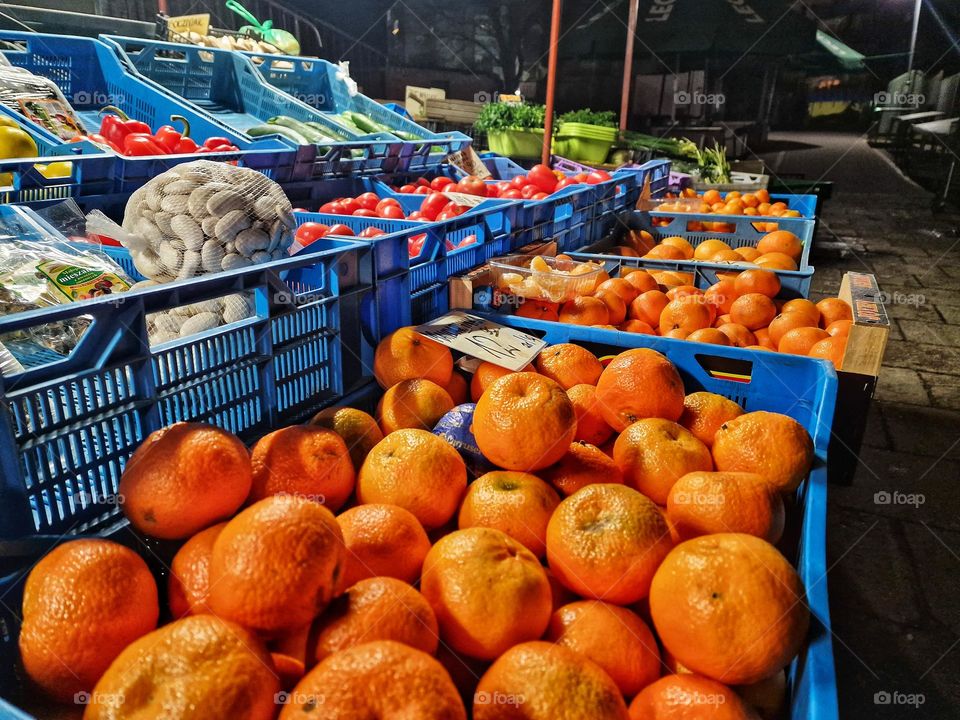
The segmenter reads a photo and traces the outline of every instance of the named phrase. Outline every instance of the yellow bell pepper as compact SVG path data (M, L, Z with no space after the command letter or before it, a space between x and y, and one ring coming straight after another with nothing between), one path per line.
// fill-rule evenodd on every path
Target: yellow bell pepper
M70 177L72 170L72 163L59 161L46 164L36 164L35 166L40 173L47 179L56 178Z
M17 124L15 120L4 115L0 117L0 159L10 159L36 157L38 153L36 142ZM0 186L6 187L13 184L13 177L11 173L0 173Z

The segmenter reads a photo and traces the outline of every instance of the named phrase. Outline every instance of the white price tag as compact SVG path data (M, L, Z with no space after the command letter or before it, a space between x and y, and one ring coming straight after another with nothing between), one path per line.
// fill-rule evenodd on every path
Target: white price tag
M458 205L469 207L475 207L487 199L487 197L483 197L466 193L454 192L443 192L444 196Z
M547 344L545 341L516 329L503 326L479 317L462 312L454 311L431 322L417 327L416 331L426 337L472 357L491 362L512 371L519 371L531 362Z

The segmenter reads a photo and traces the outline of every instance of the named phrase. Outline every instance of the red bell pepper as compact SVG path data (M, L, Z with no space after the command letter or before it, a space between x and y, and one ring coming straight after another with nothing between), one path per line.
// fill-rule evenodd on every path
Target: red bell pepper
M191 138L183 136L172 151L175 154L186 154L195 153L198 151L199 147L195 141Z
M74 142L89 141L93 143L110 149L122 155L122 149L114 143L108 140L100 134L95 133L88 135L78 135L70 139L70 142Z
M124 147L124 138L128 135L136 133L141 134L152 135L151 128L146 123L131 119L121 110L113 106L107 106L101 109L100 114L106 113L101 122L100 135L119 147Z
M142 156L161 155L168 154L167 150L156 142L153 136L148 133L132 133L126 135L123 140L123 151L125 155L134 156Z
M233 147L232 142L227 138L219 136L215 136L207 139L203 142L203 147L213 150L223 146L228 146Z
M172 115L171 121L180 121L184 127L183 132L179 131L171 125L165 125L160 127L154 134L155 141L171 153L177 152L176 149L182 139L188 137L190 129L189 123L185 117L177 115Z

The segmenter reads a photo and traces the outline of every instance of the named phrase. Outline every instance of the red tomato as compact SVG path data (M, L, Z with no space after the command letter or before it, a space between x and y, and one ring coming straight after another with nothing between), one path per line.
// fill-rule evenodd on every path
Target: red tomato
M595 170L588 175L586 181L588 184L595 185L607 181L611 179L611 175L607 172L603 170Z
M549 193L540 192L535 194L529 199L536 200L541 200L546 198L549 197Z
M335 207L336 203L332 202L327 202L320 206L318 210L319 213L328 214L336 214Z
M443 176L441 176L432 180L430 183L431 188L437 191L442 191L446 186L450 185L455 184L451 178Z
M487 185L486 189L488 198L489 197L495 198L500 197L500 189L495 185Z
M531 199L533 195L541 192L540 188L536 185L529 184L531 185L525 185L521 191L521 195L523 199Z
M371 226L366 228L359 233L358 237L363 238L371 238L387 234L385 231L379 228Z
M361 209L362 205L355 199L351 198L347 198L340 201L340 205L344 210L343 214L352 215L357 210Z
M568 177L559 181L553 191L557 191L566 187L582 184L573 177Z
M430 194L433 192L429 185L422 185L417 187L415 194L419 194L424 195Z
M379 196L372 192L368 192L362 194L356 198L356 200L362 208L369 210L375 210L376 207L380 200Z
M298 212L303 213L303 212L307 212L309 211L304 208L299 207L296 207L292 208L292 211L296 213Z
M501 195L505 192L509 191L512 187L509 181L497 181L496 186Z
M521 199L522 197L521 193L519 190L511 188L500 195L501 199Z
M424 244L426 238L426 234L421 234L423 235L413 236L408 241L408 254L410 258L417 258L422 252Z
M587 181L588 174L580 172L571 177L579 182L583 183Z
M346 236L355 236L355 232L351 228L346 225L338 223L330 227L328 233L329 235Z
M430 219L420 211L414 211L405 219L414 221L429 221Z
M400 193L409 194L413 194L416 190L416 186L409 184L407 184L400 187L399 190Z
M332 207L330 213L338 215L350 215L351 213L341 201L337 201L332 203Z
M456 191L464 193L483 197L487 196L487 186L481 179L471 176L460 181L457 185Z
M390 219L404 219L405 215L403 209L398 205L387 205L378 211L379 217Z
M533 167L526 176L529 182L539 187L540 191L547 193L552 192L555 188L557 183L557 179L552 170L543 164L538 164Z
M378 214L381 214L384 207L391 205L398 207L400 207L400 202L393 198L388 198L380 200L374 209Z
M448 198L443 193L434 193L423 200L420 210L421 213L428 218L434 218L442 211L443 211L450 202Z
M474 234L470 234L464 238L458 243L457 247L460 248L468 246L477 243L477 236Z
M425 179L426 178L421 177L416 180L415 184L419 186L429 186L430 182Z
M520 175L515 177L509 182L510 186L515 189L520 190L528 184L529 184L527 179L525 175Z
M297 228L295 235L295 239L300 245L305 246L326 235L330 230L329 226L321 223L311 222L306 222Z
M353 213L353 216L368 217L379 217L375 211L368 209L364 208L360 208Z

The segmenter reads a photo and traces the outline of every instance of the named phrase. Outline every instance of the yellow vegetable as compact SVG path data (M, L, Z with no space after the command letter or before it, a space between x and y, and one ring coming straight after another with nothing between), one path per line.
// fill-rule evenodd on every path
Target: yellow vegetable
M50 163L46 165L42 164L36 164L35 166L40 173L46 178L56 178L69 177L72 172L72 162L58 162Z
M38 153L36 144L29 134L16 125L9 125L0 121L0 159L6 159L36 157Z

